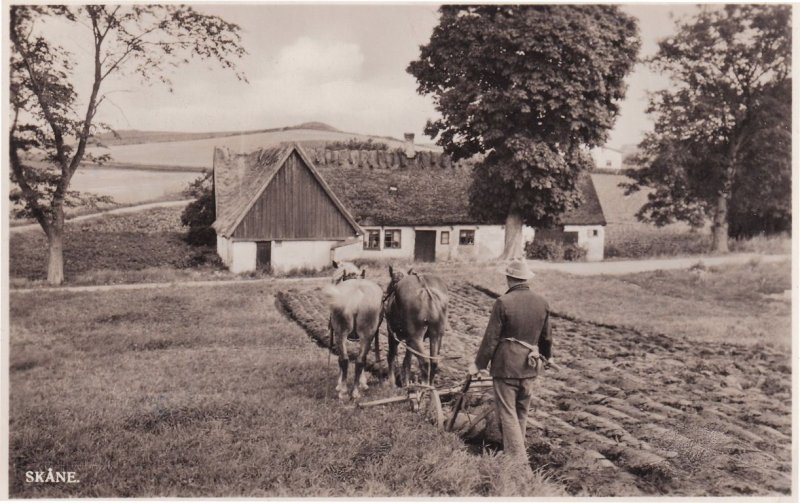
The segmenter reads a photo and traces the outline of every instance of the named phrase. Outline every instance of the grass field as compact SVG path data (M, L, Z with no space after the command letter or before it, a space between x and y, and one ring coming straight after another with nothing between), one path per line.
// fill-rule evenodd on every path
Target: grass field
M473 455L454 434L442 434L424 419L399 406L361 410L339 403L334 390L336 368L300 328L276 310L273 290L263 284L153 291L13 296L11 303L10 493L12 497L297 496L481 496L564 495L563 488L539 476L514 472L502 457ZM80 484L25 484L24 472L48 468L77 472Z

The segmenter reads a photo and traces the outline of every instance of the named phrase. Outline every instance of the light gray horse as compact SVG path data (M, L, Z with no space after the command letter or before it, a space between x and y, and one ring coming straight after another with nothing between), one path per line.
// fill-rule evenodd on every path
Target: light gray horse
M374 282L364 279L365 271L350 263L342 263L332 262L335 268L332 283L324 288L330 312L331 343L336 345L340 370L336 389L339 393L339 398L343 400L347 397L347 378L349 361L347 350L347 339L358 340L359 350L355 365L355 372L351 396L355 400L360 397L360 390L367 390L366 376L363 372L371 344L374 340L376 353L378 352L378 330L383 319L382 304L382 289Z

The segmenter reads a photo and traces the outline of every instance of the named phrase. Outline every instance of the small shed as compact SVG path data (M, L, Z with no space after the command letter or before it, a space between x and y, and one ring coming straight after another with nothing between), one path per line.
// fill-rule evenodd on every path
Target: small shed
M284 272L296 269L325 267L330 263L332 246L363 235L360 227L325 182L301 148L296 145L281 145L248 153L237 153L224 148L215 148L213 161L216 219L213 226L217 233L217 250L225 265L234 273L264 269Z

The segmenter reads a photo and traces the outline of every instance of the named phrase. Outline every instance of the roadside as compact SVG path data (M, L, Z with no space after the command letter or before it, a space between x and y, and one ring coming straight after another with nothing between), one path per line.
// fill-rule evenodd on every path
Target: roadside
M72 223L85 220L97 218L107 215L116 215L134 213L151 209L177 207L185 206L195 199L184 199L180 200L163 201L140 204L118 208L110 209L66 219L66 223ZM12 233L41 229L41 227L38 223L9 226L9 232Z
M634 260L590 263L581 262L557 263L538 261L528 261L534 271L553 271L582 276L613 275L621 275L660 270L671 270L688 269L698 264L708 267L723 265L745 264L750 262L773 263L792 259L790 255L763 255L748 253L713 257L701 256L661 259ZM49 291L72 292L105 291L167 288L180 285L192 286L227 285L241 283L253 284L258 283L283 284L326 281L328 277L289 277L281 278L270 277L266 278L243 278L208 280L201 279L193 280L181 280L165 282L127 283L122 284L21 288L11 288L11 293L45 292ZM473 271L477 275L489 270L497 269L497 264L466 263L458 269L462 272Z
M628 274L660 270L688 269L696 265L701 264L706 267L722 265L742 264L752 261L759 261L765 263L779 262L785 260L791 260L791 254L774 254L741 253L716 256L699 255L682 257L635 260L619 260L599 262L575 262L557 263L534 260L528 261L532 270L553 270L578 275L611 275Z

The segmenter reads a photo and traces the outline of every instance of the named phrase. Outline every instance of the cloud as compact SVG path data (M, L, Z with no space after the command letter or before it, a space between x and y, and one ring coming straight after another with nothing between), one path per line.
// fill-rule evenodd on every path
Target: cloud
M179 77L184 82L176 86L173 95L157 88L149 90L147 100L138 94L138 105L122 106L126 116L110 118L109 122L142 129L209 131L257 129L292 125L308 121L323 121L343 130L360 133L400 136L404 132L416 132L420 139L425 121L435 115L431 99L415 94L415 80L401 69L393 79L369 79L362 70L365 58L358 45L339 41L327 42L304 36L279 50L271 61L261 61L260 77L252 78L249 84L236 82L231 75L195 70L192 80L187 82L188 72ZM118 115L119 109L107 108L102 111L110 115ZM135 99L133 95L119 99Z
M275 73L278 78L294 81L307 81L320 84L345 79L356 79L360 77L364 59L361 49L357 44L342 42L325 42L307 37L301 37L291 45L280 49L275 67Z

